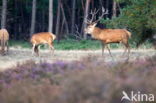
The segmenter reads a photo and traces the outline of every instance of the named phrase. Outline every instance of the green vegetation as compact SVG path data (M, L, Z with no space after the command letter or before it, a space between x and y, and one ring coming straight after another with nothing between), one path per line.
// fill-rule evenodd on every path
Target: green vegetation
M154 34L156 34L156 0L91 0L91 2L87 5L90 6L89 13L88 12L89 15L90 11L95 9L99 9L99 13L96 15L97 19L100 14L102 6L106 9L108 9L109 13L109 14L105 16L109 17L104 19L100 21L108 28L125 28L132 32L132 38L131 43L134 48L134 44L136 44L142 40L143 43L146 39L151 39ZM61 42L60 44L56 45L57 50L58 49L96 49L100 47L99 43L100 42L87 40L88 41L82 41L78 42L74 40L70 40L69 33L70 34L75 37L74 33L79 35L83 39L84 36L82 35L83 27L83 22L85 11L84 9L87 8L85 4L87 0L53 0L53 17L54 24L53 29L53 33L59 35L58 38ZM6 28L8 31L10 35L11 39L26 40L28 40L30 36L31 23L33 0L11 0L7 2L6 21ZM48 13L49 7L49 0L38 0L36 6L36 17L35 22L36 20L35 29L35 33L40 32L48 31L49 17L49 11ZM11 46L18 46L18 44L22 45L22 47L30 48L30 44L22 41L11 41ZM3 10L4 8L2 5L2 0L0 2L0 10ZM57 9L59 8L59 4L60 2L62 6L60 12ZM116 6L114 10L112 9L113 7L114 1L116 1ZM112 16L114 12L112 11L116 11L116 17ZM60 33L56 33L56 27L60 28L58 29ZM60 20L58 19L57 14L60 14ZM69 40L61 40L67 37ZM155 40L150 40L151 44ZM76 8L71 8L73 7L74 4ZM113 44L113 48L117 46L116 45L114 46ZM74 12L75 16L72 15ZM60 23L55 22L60 21ZM72 26L71 24L76 24ZM73 3L76 1L76 4ZM1 16L3 15L1 12ZM88 15L88 19L90 18Z
M100 41L96 40L83 40L79 41L72 39L68 39L66 40L61 40L60 43L57 43L57 41L54 42L54 45L55 49L60 50L94 50L101 49L101 45ZM8 42L10 43L8 44L12 47L16 47L15 48L17 47L26 48L31 48L31 44L27 41L19 41L12 40ZM152 47L152 44L148 41L146 42L144 42L146 43L139 48L146 48L148 49ZM123 45L119 44L111 44L110 47L112 49L123 48ZM131 48L136 48L136 46L135 42L132 42L132 40L130 40ZM41 46L42 49L46 49L49 47L45 46Z
M58 45L55 41L54 45L55 43L55 48L58 49L66 50L70 50L77 49L75 50L83 49L87 50L88 49L99 49L100 47L100 42L95 40L83 40L79 41L71 39L67 39L69 40L62 40Z
M13 40L10 40L9 42L9 46L13 47L17 48L16 47L29 48L31 47L31 44L30 43L26 41L16 40L17 41Z
M120 15L118 17L114 17L111 19L103 19L101 22L107 25L107 28L126 28L130 31L132 32L132 37L134 42L135 41L137 43L143 42L148 39L151 39L154 34L155 34L156 29L156 0L116 0L119 2L124 5L126 6L120 10Z
M57 43L57 41L54 42L54 45L55 49L62 50L73 50L86 49L84 50L91 49L99 49L101 46L100 42L95 40L83 40L79 41L72 39L69 39L65 40L61 40L60 43ZM31 44L27 41L19 41L11 40L9 43L10 46L15 47L30 48L31 48ZM41 46L42 50L43 49L47 48L47 46Z

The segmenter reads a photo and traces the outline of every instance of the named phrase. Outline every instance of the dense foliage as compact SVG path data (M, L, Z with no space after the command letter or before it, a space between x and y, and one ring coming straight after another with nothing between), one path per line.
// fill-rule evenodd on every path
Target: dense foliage
M143 42L148 39L152 39L153 36L156 32L156 1L154 0L120 0L118 1L126 7L122 8L121 7L120 15L111 19L103 20L104 23L106 23L107 27L114 28L126 28L132 32L134 39L133 37L133 41L138 42L139 40L139 44L141 42Z
M6 29L8 29L12 39L21 39L28 40L30 36L30 33L32 13L33 0L6 0L7 2L7 8ZM72 12L75 11L75 15L74 28L74 32L73 37L75 33L82 33L81 32L83 22L85 7L86 0L75 0L76 1L75 5L75 9L72 8L73 4L72 4L74 0L57 0L53 0L53 32L56 33L57 19L58 10L59 2L61 3L60 17L59 32L60 35L59 38L65 37L65 35L69 36L68 35L67 33L71 33L72 27L71 28L72 20ZM37 0L36 5L36 17L35 22L36 20L35 27L35 33L38 32L48 31L48 27L49 21L48 22L49 14L49 0ZM95 0L90 0L90 7L94 9L95 8L99 8L99 4L98 6L99 2L101 7L102 6L106 7L106 4L108 4L111 11L111 9L112 1L105 0L103 1ZM2 10L2 1L0 1L0 10ZM0 19L2 19L1 17L0 15ZM63 23L66 22L67 24ZM68 28L66 27L67 25L68 27ZM65 15L65 19L64 17ZM77 31L78 28L78 32Z
M102 103L117 103L121 102L122 91L126 91L128 94L132 91L136 92L140 91L141 93L152 94L156 95L156 85L155 81L156 69L156 57L145 59L139 59L133 62L123 63L118 62L118 63L111 62L107 63L98 57L94 56L92 57L83 58L83 59L79 61L68 62L58 61L54 63L49 63L43 62L39 63L35 63L32 61L28 61L23 64L0 73L0 99L2 103L43 103ZM141 101L137 103L142 103Z
M89 14L91 10L97 9L101 9L103 5L103 7L109 10L109 14L104 16L104 18L101 22L103 28L105 24L107 28L127 28L130 32L131 30L133 38L130 43L132 44L141 43L148 39L156 44L155 39L152 38L156 31L156 1L154 0L53 0L53 13L52 11L53 19L53 23L52 32L56 34L57 36L58 41L68 38L73 38L77 40L81 40L85 38L83 36L84 27L83 29L85 15ZM30 30L31 32L31 24L32 14L33 0L5 0L3 1L7 1L6 22L6 29L9 31L11 40L12 39L19 40L29 40L29 39L31 35ZM36 0L36 9L35 28L34 33L39 32L48 31L49 17L49 1L51 0ZM89 9L87 14L85 14L86 12L85 8L87 8L86 2L88 1L88 7ZM0 18L2 21L2 14L3 6L0 6L1 14ZM101 10L98 14L97 12L96 19L101 14ZM0 1L0 5L2 5L2 1ZM116 16L113 16L114 11ZM115 1L116 5L114 7L114 3ZM60 20L57 18L60 17Z

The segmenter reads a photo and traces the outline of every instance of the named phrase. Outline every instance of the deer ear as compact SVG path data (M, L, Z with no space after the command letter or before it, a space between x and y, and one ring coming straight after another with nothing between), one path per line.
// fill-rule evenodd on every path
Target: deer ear
M95 21L93 24L94 28L97 24Z

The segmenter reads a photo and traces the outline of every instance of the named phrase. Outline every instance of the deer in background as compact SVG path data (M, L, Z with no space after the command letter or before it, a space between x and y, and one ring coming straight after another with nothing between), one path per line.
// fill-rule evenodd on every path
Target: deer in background
M32 35L31 40L30 40L32 44L32 54L33 56L34 52L38 55L36 56L39 56L39 49L41 44L48 44L50 49L52 52L53 55L54 51L53 42L56 38L56 37L53 33L47 32L40 32L42 33L37 33Z
M9 39L9 34L7 30L5 29L1 29L0 32L0 38L1 50L1 54L4 55L5 55L5 51L7 51L8 53L9 49L8 41Z
M102 45L102 57L104 54L104 52L105 46L108 50L110 55L112 56L112 55L109 48L107 44L116 43L121 43L125 46L125 50L123 54L124 55L128 49L128 56L129 58L130 48L128 41L128 40L131 36L131 34L128 30L124 29L102 29L98 27L96 27L97 23L102 19L105 14L108 14L108 10L105 10L103 7L102 9L102 14L99 18L99 19L93 22L93 19L97 17L94 16L98 13L98 9L96 12L96 9L93 13L91 10L91 13L90 13L92 17L89 21L89 19L86 20L87 25L89 25L85 28L84 32L87 34L89 34L93 37L91 38L94 38L101 41Z

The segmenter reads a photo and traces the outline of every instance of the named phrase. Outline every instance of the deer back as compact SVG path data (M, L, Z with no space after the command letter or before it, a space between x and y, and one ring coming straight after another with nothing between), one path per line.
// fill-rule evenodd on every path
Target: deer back
M97 39L110 42L119 42L123 40L124 39L128 39L129 38L129 34L128 31L127 31L124 29L100 29L96 27L92 35L95 35L92 37L95 37Z
M49 32L43 32L34 34L33 35L31 38L31 42L37 44L51 43L54 39L55 41L56 36L53 34Z

